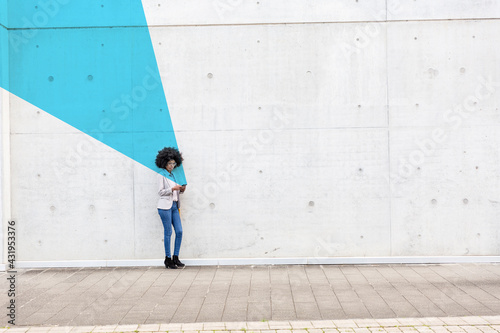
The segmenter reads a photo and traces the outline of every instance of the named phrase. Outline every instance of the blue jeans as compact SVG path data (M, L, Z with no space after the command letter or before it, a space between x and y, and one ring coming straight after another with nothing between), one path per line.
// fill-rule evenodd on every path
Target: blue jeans
M171 209L166 210L162 209L158 209L159 214L164 228L164 240L165 254L167 257L171 257L171 246L170 244L172 232L172 224L175 231L175 238L174 255L178 256L179 254L182 238L182 227L177 204L175 200L172 205Z

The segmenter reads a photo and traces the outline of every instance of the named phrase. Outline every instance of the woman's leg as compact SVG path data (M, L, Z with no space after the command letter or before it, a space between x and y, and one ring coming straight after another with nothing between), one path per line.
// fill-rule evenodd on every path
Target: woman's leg
M172 223L174 227L175 232L175 236L174 255L177 256L179 255L183 232L177 204L174 200L173 205L171 210L172 212Z
M158 210L164 229L164 243L165 253L166 257L171 257L170 243L172 232L172 209L167 210L159 209Z

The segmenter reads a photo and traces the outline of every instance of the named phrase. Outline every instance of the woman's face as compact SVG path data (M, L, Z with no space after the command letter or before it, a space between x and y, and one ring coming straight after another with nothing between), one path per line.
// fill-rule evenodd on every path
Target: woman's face
M168 162L166 166L166 170L169 172L173 172L171 171L176 167L176 163L175 160L172 160L168 161Z

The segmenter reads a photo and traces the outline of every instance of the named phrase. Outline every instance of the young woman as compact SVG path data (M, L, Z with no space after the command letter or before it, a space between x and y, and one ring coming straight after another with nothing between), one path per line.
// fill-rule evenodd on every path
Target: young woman
M158 177L159 188L158 193L160 197L157 206L158 210L164 229L164 236L165 258L164 263L166 268L174 269L186 266L178 259L182 238L182 227L179 214L180 200L180 194L185 191L186 185L181 186L177 182L173 173L173 169L181 165L183 159L181 154L176 148L168 147L159 151L156 160L156 165L162 169ZM172 232L172 224L175 231L175 241L173 257L171 259L171 246L170 244Z

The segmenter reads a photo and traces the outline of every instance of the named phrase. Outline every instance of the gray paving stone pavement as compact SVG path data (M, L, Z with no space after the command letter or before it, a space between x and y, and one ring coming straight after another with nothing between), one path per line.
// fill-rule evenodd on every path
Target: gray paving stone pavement
M373 319L330 320L300 321L272 321L250 322L212 322L153 324L104 325L70 326L26 326L4 327L0 328L0 333L8 332L31 333L79 333L90 332L95 333L128 332L137 332L146 333L150 332L189 333L215 333L219 332L242 333L369 333L377 332L398 333L408 332L413 333L452 333L459 332L482 333L500 333L500 316L467 316L465 317L449 317Z
M182 269L168 270L161 267L67 268L32 269L18 269L16 275L16 326L10 325L8 332L23 331L27 327L30 332L57 332L113 332L118 327L123 331L254 331L279 333L292 332L313 333L346 332L367 333L379 330L390 332L497 332L500 318L500 264L448 264L444 265L289 265L247 266L188 266ZM8 295L10 272L0 272L0 286L4 291L0 296L4 311L0 318L0 327L8 326L7 307L11 299Z

